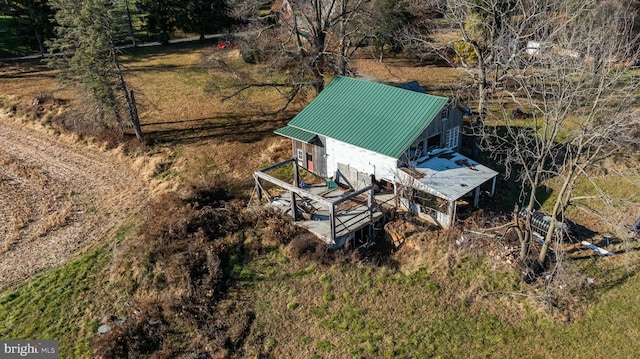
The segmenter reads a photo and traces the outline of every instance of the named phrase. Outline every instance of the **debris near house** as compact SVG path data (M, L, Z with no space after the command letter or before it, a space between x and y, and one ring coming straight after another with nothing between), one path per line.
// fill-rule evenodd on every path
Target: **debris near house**
M428 222L418 222L414 220L398 219L386 223L384 226L384 232L386 240L393 244L394 249L398 250L406 245L414 249L418 249L415 240L417 235L439 230L440 228ZM408 241L409 238L414 239Z
M532 117L532 115L524 112L519 108L517 108L512 111L512 117L515 119L526 119Z
M549 229L551 222L551 217L544 214L544 213L536 211L531 212L531 226L534 232L544 237ZM569 238L573 237L574 233L572 227L568 221L563 221L563 223L559 219L556 223L556 227L555 231L554 236L558 236L562 234L565 238ZM518 217L523 220L526 216L526 208L522 208L518 213Z
M611 252L595 245L587 241L583 241L585 240L581 241L581 244L592 250L596 251L599 255L604 256L610 256L614 254L614 253Z
M438 227L430 225L426 222L418 222L411 219L407 219L403 218L388 222L384 227L384 233L385 240L380 242L390 243L392 250L392 259L394 266L403 273L409 274L426 267L433 268L442 268L447 267L446 262L452 257L452 253L449 249L447 241L452 232L458 232L455 230L444 230Z
M404 167L400 167L399 169L405 172L413 178L418 180L424 177L425 177L425 173L423 173L419 171L413 167L403 166Z
M517 258L519 249L519 245L516 238L504 235L505 226L500 226L499 229L494 228L473 230L464 228L455 243L458 250L485 256L489 261L492 268L500 268L510 266L517 262ZM511 226L511 223L506 224Z

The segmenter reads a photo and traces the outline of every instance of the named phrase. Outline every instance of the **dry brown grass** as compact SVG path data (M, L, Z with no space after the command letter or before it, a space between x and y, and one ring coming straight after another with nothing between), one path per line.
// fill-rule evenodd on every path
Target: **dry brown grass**
M68 98L68 93L60 90L56 82L55 77L56 71L37 61L7 63L0 67L0 79L1 87L0 98L16 100L17 104L27 107L32 105L33 99L37 98L41 93L52 94L60 98Z
M459 69L451 67L418 66L408 61L401 59L389 59L382 63L375 59L359 59L354 62L358 72L373 78L394 83L403 83L413 81L418 81L425 89L429 93L445 93L451 89L456 89L462 82L466 74Z
M76 210L76 206L72 199L68 199L55 207L47 205L45 212L43 207L41 207L41 213L40 217L44 217L40 224L38 229L36 229L38 237L44 237L50 232L60 228L67 224Z
M134 172L127 168L127 162L117 150L106 151L103 147L98 148L89 142L81 144L75 136L59 134L52 139L53 130L38 123L23 123L2 113L1 132L3 146L0 150L0 176L3 188L0 197L0 235L5 256L0 257L0 286L5 287L36 272L65 262L78 251L105 240L108 233L113 233L131 213L135 213L145 198L146 186L136 180ZM24 261L25 265L15 267L15 260ZM32 256L33 252L49 254Z

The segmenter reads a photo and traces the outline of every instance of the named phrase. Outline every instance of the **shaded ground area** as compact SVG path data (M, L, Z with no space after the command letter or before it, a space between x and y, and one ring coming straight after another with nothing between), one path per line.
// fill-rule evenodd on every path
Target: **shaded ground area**
M101 239L106 238L126 222L128 217L138 210L147 197L147 188L120 158L90 148L55 140L49 135L18 124L6 114L0 114L0 210L0 289L13 284L40 270L56 266L66 261L69 256Z

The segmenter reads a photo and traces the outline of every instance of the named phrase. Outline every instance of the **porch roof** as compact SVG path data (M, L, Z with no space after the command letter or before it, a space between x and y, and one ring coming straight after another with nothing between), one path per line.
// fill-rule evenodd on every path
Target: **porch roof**
M276 130L275 133L285 137L300 141L307 143L311 142L317 135L313 133L297 128L290 126L286 126Z
M498 172L491 169L456 152L449 150L442 150L423 157L412 163L413 168L403 170L415 180L417 187L422 187L425 191L449 200L457 200L487 181L497 176Z

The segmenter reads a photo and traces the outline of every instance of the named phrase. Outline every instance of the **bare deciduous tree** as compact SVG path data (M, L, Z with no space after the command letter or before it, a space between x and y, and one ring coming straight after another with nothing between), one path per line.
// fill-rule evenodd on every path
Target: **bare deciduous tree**
M273 3L280 5L266 10L266 4L259 1L241 1L230 6L236 11L234 15L244 20L247 25L240 32L240 47L244 61L259 63L266 70L260 73L261 79L246 73L239 75L234 72L235 81L229 81L233 88L224 95L230 97L257 86L277 88L285 99L285 107L301 94L305 95L310 87L317 93L323 90L326 76L350 74L352 70L349 60L367 35L370 24L366 15L370 0L290 0ZM259 16L261 7L267 13Z
M523 188L526 227L521 235L522 245L521 258L526 255L531 236L530 217L534 208L540 205L539 191L552 177L559 186L548 200L552 205L549 215L551 219L536 261L540 266L545 263L549 247L555 239L562 240L564 234L558 230L564 220L564 213L570 206L579 204L579 199L572 194L579 179L590 183L594 168L627 151L637 151L640 118L635 97L639 84L626 70L625 63L635 57L636 39L632 35L632 22L628 11L618 3L594 1L582 2L573 6L569 2L555 2L540 14L540 3L536 1L536 16L529 19L531 39L536 46L526 46L512 58L509 72L505 73L505 89L495 94L502 109L501 115L489 119L492 126L484 126L484 147L504 164L509 176L514 169ZM512 111L517 106L532 114L531 118L513 117ZM599 199L604 203L612 203L606 190L600 189ZM535 5L522 2L523 6Z

